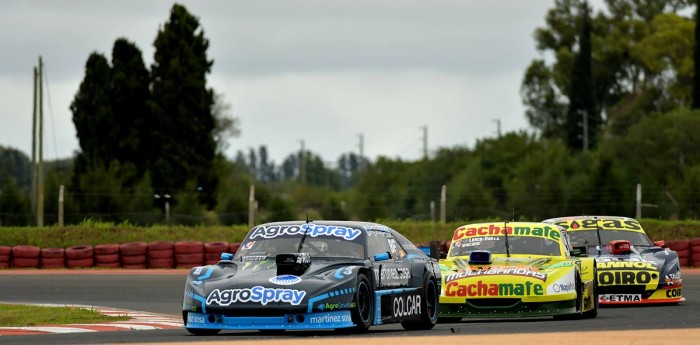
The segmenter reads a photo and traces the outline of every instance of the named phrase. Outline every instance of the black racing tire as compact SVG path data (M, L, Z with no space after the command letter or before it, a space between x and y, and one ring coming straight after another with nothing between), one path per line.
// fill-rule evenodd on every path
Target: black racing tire
M186 328L187 331L193 335L198 336L212 336L217 334L222 330L218 329L202 329L190 328ZM187 310L182 312L183 318L183 322L185 326L187 323L187 318L188 314Z
M434 327L438 320L437 314L438 308L438 301L439 295L435 281L428 271L424 271L423 285L421 297L421 320L413 320L401 322L402 327L406 330L429 330Z
M593 276L594 276L593 283L593 309L590 310L582 313L582 318L588 319L586 318L594 318L596 317L598 313L599 303L599 297L597 288L598 284L597 273L597 269L594 265L594 269Z
M374 298L373 289L369 279L363 272L357 276L357 287L355 293L355 298L356 306L351 311L352 322L356 325L350 331L357 333L367 332L372 324L374 316Z

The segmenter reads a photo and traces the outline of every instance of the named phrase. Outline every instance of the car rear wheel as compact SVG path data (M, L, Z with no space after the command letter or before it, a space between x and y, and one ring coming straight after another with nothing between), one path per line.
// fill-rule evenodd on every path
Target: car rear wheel
M406 330L428 330L433 328L437 322L438 318L437 319L438 297L437 286L434 280L427 271L424 274L421 301L421 319L401 322L402 327Z
M367 332L371 325L374 313L373 296L373 291L369 280L365 274L359 274L357 280L357 286L355 294L356 307L351 310L352 320L355 325L353 331L358 332Z

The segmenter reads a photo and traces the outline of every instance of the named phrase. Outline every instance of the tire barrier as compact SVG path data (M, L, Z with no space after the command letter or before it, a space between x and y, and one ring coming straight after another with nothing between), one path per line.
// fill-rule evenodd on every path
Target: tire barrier
M678 240L672 241L666 244L666 247L677 252L679 259L679 263L682 267L686 267L691 265L691 259L690 250L691 252L690 240Z
M204 262L204 246L202 241L179 241L174 243L175 261L176 268L189 268L202 265Z
M121 265L124 268L131 269L135 269L146 268L147 256L148 245L144 242L131 242L129 243L120 244L119 246Z
M206 242L204 245L204 263L207 265L217 264L220 260L222 253L227 252L230 247L227 242Z
M38 268L40 264L40 256L41 250L38 246L24 245L18 245L13 247L11 252L12 260L11 266L19 268Z
M12 248L8 246L0 246L0 269L5 268L9 268L10 266L10 259Z
M174 245L172 241L153 241L148 244L148 268L156 268L160 269L165 268L173 268L175 263L174 260Z
M94 250L93 246L89 245L81 245L79 246L74 246L66 248L65 252L66 260L66 267L71 268L77 268L94 267Z
M30 245L0 246L0 269L15 268L76 268L87 267L141 269L150 268L158 269L169 268L189 268L206 264L216 264L219 260L222 252L236 253L241 245L240 241L228 243L223 241L212 242L190 241L154 241L149 243L141 242L135 242L119 244L82 245L65 248L42 248ZM680 265L686 267L691 266L700 267L700 238L672 240L666 242L666 247L678 253ZM440 241L440 248L443 252L449 249L449 241ZM430 243L415 243L418 247L429 244Z
M233 254L234 254L237 252L241 245L241 242L233 242L229 244L229 252Z
M40 264L41 268L66 268L65 255L65 248L42 248L41 253Z
M102 268L116 268L120 267L120 263L119 244L99 244L94 247L95 259L95 266Z

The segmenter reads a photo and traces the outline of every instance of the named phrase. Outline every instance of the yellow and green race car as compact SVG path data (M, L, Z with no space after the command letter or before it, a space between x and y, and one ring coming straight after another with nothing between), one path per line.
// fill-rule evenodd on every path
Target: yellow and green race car
M543 222L557 225L567 229L573 246L582 248L588 256L596 257L599 298L602 305L654 304L676 304L685 300L682 296L682 277L677 253L665 247L663 241L651 242L638 221L632 218L608 216L577 216L548 219Z
M465 225L455 230L446 258L439 262L442 272L441 294L439 298L439 321L457 321L463 318L509 318L529 316L539 317L550 316L557 318L591 318L597 315L598 306L595 259L575 257L566 231L557 225L532 222L497 222Z

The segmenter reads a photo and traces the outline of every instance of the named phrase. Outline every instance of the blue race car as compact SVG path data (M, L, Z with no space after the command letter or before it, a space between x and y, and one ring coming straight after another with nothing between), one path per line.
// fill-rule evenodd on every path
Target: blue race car
M251 228L236 255L225 253L216 265L194 267L188 275L183 298L183 319L187 330L194 335L214 335L223 330L257 330L264 331L342 329L361 332L366 331L373 325L400 322L405 329L431 329L437 321L437 311L441 277L437 259L428 256L395 230L376 223L337 221L294 221L262 224Z

